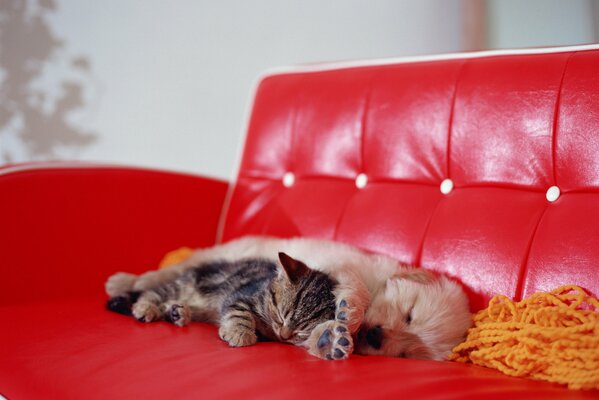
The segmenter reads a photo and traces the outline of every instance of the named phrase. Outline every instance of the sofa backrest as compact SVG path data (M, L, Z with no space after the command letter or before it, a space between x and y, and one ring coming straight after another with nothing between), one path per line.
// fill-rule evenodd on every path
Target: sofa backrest
M261 80L256 92L238 177L231 195L221 234L224 241L246 234L267 234L285 237L302 236L333 239L392 256L408 264L417 265L459 278L470 291L472 309L481 308L491 295L501 293L518 300L539 290L549 290L564 284L578 284L599 295L599 47L586 47L472 54L410 61L401 60L332 66L310 67L268 75Z

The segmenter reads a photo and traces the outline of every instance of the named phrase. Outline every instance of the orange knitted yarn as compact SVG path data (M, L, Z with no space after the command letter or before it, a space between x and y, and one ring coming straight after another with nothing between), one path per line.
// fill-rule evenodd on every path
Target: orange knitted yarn
M454 348L450 360L461 362L468 362L496 369L511 376L526 377L565 384L571 389L599 389L599 300L590 296L583 288L572 286L563 286L548 293L537 293L519 302L514 302L502 295L495 296L489 303L489 307L473 315L474 325L469 331L466 340Z

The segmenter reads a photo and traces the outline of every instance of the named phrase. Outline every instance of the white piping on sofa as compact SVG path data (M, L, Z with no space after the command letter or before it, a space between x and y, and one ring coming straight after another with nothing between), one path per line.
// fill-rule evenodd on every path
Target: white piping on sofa
M599 49L599 43L590 44L554 47L510 49L484 50L483 51L450 53L429 55L411 56L373 59L344 61L277 67L266 70L260 77L259 81L268 76L292 73L320 72L324 71L362 67L387 65L420 62L428 62L448 60L470 59L511 55L522 55L545 54L591 50L595 50Z

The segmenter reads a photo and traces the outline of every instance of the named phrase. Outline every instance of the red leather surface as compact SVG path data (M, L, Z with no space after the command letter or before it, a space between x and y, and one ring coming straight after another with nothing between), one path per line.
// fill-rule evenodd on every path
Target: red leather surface
M405 262L448 273L464 283L470 295L472 310L480 309L491 295L502 292L516 299L566 283L578 284L599 295L599 50L530 55L512 55L280 74L265 78L258 87L239 175L224 218L223 240L253 233L331 238L393 256ZM84 168L0 174L0 344L0 393L10 399L179 398L305 398L566 399L598 398L596 392L569 391L558 385L508 377L496 371L463 364L355 356L344 362L319 361L294 346L273 343L233 350L218 340L215 327L199 323L183 329L164 323L145 325L104 310L102 287L105 277L118 269L137 272L154 267L165 252L182 245L196 246L212 244L227 184L185 175L130 169ZM546 190L555 184L561 189L561 197L552 204L545 199ZM438 186L449 177L456 188L443 195ZM362 172L369 178L365 188L357 189L354 179ZM296 182L288 188L281 183L286 172L294 172Z
M214 243L218 218L228 185L220 181L188 175L130 168L87 167L82 164L81 168L36 168L32 166L20 172L0 174L0 265L0 304L42 301L58 298L85 296L103 294L103 283L108 275L117 271L140 272L155 268L165 253L181 246L206 246Z
M557 126L554 144L556 149L555 156L555 169L556 179L560 186L569 191L589 191L599 186L599 76L597 72L599 54L595 51L572 54L568 60L566 74L564 74L561 95L559 99L559 111L556 117Z
M550 383L510 378L494 370L456 363L408 360L370 356L366 357L356 356L347 361L332 362L316 359L298 347L277 343L261 343L252 347L234 349L219 340L215 326L197 323L185 328L179 328L167 323L142 324L123 316L103 310L103 298L77 301L48 302L37 305L13 305L0 308L3 323L12 328L0 330L0 392L10 400L45 399L314 399L399 399L403 398L466 399L585 399L598 398L594 392L572 392Z
M513 55L289 73L267 77L258 88L243 160L228 212L223 238L227 240L249 233L309 236L334 239L393 256L403 261L450 274L461 280L470 292L472 310L480 309L492 295L499 293L518 299L535 292L568 283L578 284L599 294L599 228L599 50ZM548 187L558 185L562 196L552 204L545 197ZM438 187L446 177L453 181L455 190L444 196ZM280 182L287 171L295 174L295 185L286 187ZM361 173L368 175L368 184L361 190L353 182Z

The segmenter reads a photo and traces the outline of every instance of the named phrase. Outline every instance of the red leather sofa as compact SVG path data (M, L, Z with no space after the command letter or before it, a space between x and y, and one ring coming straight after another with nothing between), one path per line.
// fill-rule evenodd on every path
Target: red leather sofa
M456 277L467 287L473 311L481 309L493 294L501 293L517 299L567 283L578 284L599 295L599 46L490 52L413 59L327 65L284 70L264 76L257 87L238 175L234 183L169 172L82 163L18 164L0 168L0 394L9 399L211 399L417 398L422 399L598 399L596 391L572 391L556 384L509 377L490 369L457 363L356 356L342 362L322 361L291 345L263 343L234 350L218 339L215 326L200 323L181 329L167 323L143 324L105 310L104 279L117 270L140 272L155 267L166 252L181 246L206 246L247 234L307 236L339 240Z

